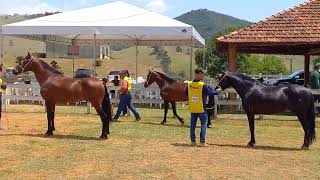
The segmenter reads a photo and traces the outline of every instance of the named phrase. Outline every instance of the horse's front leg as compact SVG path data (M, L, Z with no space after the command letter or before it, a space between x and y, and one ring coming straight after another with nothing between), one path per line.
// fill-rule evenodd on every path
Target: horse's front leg
M251 139L248 144L249 147L253 147L254 146L256 142L255 139L255 135L254 131L255 129L254 114L247 114L249 124L251 136Z
M176 103L173 101L171 102L173 113L179 120L182 125L184 125L184 119L180 117L177 113L176 108Z
M44 133L48 136L54 135L53 134L54 129L55 131L54 124L54 118L55 104L47 101L45 102L46 106L47 114L48 125L48 129L46 133Z
M169 102L168 101L164 101L164 118L162 122L161 123L161 124L165 124L166 123L166 119L169 106Z

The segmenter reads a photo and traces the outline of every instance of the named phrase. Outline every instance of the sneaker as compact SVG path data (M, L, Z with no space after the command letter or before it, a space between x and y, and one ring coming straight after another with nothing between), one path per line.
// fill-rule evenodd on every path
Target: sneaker
M112 121L118 121L118 117L114 117L113 116Z
M199 142L201 143L197 146L202 147L209 147L209 145L204 142Z
M197 143L196 142L192 142L191 141L190 146L197 146Z

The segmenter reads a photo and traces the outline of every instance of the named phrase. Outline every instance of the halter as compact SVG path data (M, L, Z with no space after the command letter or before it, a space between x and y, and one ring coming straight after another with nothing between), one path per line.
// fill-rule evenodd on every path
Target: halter
M223 79L224 79L228 72L228 70L219 81L217 85L218 87L220 83Z
M26 67L31 63L32 59L30 59L27 64L23 67L22 67L19 62L18 66L22 69L21 73L23 73ZM25 60L26 60L26 59L25 58Z

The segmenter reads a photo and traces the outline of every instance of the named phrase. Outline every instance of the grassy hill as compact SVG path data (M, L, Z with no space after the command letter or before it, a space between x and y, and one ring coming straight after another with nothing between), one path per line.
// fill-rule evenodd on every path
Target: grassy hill
M213 34L213 33L222 31L228 27L233 26L244 26L250 24L250 22L232 17L227 15L222 14L212 11L205 9L200 9L198 10L193 10L189 12L175 18L176 19L183 22L194 26L201 35L207 40L209 40Z

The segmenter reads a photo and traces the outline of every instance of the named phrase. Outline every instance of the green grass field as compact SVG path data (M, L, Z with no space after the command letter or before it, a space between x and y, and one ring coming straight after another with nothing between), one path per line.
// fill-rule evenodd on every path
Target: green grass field
M108 141L101 141L97 138L101 132L101 124L98 116L85 114L86 107L71 107L61 106L57 107L56 120L56 131L54 136L46 139L43 135L46 129L46 116L44 112L44 107L32 105L10 105L6 114L2 116L2 124L5 129L0 131L0 169L1 179L20 179L24 178L31 179L77 179L81 178L94 179L223 179L320 179L320 145L318 141L307 151L299 150L303 140L303 131L295 117L287 116L265 116L264 120L256 121L256 133L257 147L252 149L245 147L250 136L245 115L220 115L213 128L207 130L207 141L210 147L202 148L189 146L189 115L185 109L179 109L179 114L187 120L186 126L181 126L176 119L168 118L168 125L158 125L162 119L163 110L157 109L138 109L142 116L142 122L134 122L133 117L121 118L120 122L111 123L111 134ZM173 116L170 111L169 117ZM319 128L320 123L316 122Z

